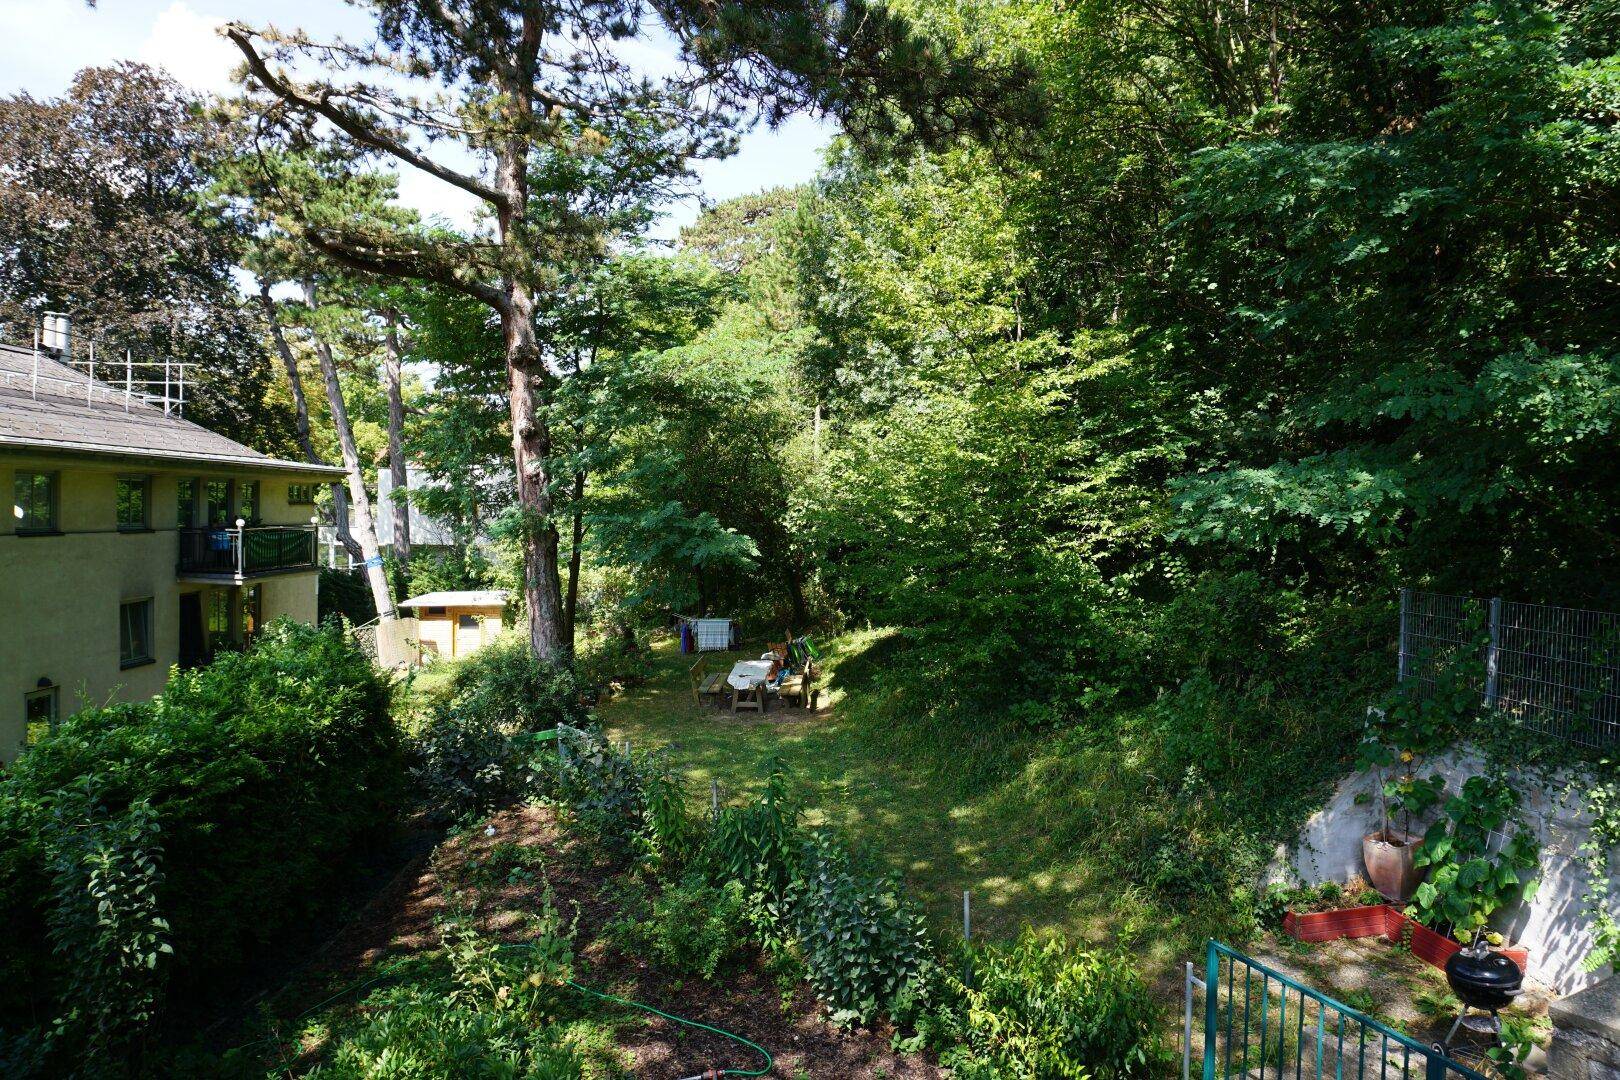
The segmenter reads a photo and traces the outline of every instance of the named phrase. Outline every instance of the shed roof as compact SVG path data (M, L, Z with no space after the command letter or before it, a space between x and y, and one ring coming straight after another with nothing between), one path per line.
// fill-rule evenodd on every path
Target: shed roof
M71 367L34 350L0 344L0 450L53 452L174 461L325 476L342 475L343 469L334 466L276 459L149 404L126 397L123 389L102 383Z
M506 590L472 590L468 591L435 591L401 601L397 606L404 608L440 607L498 607L506 604L507 594Z

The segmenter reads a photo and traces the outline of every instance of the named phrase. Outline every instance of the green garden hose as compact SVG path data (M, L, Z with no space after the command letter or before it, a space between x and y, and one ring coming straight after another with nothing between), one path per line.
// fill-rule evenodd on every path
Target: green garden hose
M758 1070L722 1069L684 1079L689 1080L702 1080L706 1076L760 1077L770 1072L774 1064L774 1058L764 1047L742 1036L701 1022L680 1017L639 1002L597 991L570 980L568 985L581 992L598 999L635 1008L693 1028L700 1029L719 1035L751 1048L764 1058L765 1065Z
M686 1026L707 1031L735 1041L755 1051L764 1058L764 1066L758 1070L726 1069L715 1070L686 1080L702 1080L706 1076L761 1077L770 1072L774 1064L774 1058L768 1050L747 1038L711 1025L677 1016L645 1004L595 990L568 979L567 985L580 992L601 1000L642 1010ZM348 986L299 1014L294 1021L303 1019L346 996L363 990L384 980L396 972L408 962L403 958L388 965L371 977ZM279 1042L275 1035L243 1045L237 1049L247 1049L264 1043ZM509 948L533 948L528 943L514 943L502 947ZM289 1063L283 1060L283 1067L290 1072Z
M713 1070L684 1080L702 1080L706 1077L734 1076L739 1077L761 1077L770 1072L774 1065L773 1055L762 1046L744 1037L717 1027L671 1014L646 1004L595 990L568 979L567 985L589 996L605 1001L638 1009L686 1026L711 1032L751 1048L764 1058L764 1066L756 1070L728 1069ZM520 942L501 946L505 948L535 948L531 943Z

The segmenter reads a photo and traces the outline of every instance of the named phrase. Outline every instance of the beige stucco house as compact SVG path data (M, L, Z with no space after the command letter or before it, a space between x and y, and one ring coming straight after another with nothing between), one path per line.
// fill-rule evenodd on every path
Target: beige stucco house
M241 647L267 621L281 615L312 623L317 617L317 545L312 517L315 487L343 474L334 467L273 459L183 419L168 405L97 380L36 350L0 346L0 505L9 508L0 518L0 761L11 761L42 729L86 703L140 699L160 692L172 666L202 663L217 649Z

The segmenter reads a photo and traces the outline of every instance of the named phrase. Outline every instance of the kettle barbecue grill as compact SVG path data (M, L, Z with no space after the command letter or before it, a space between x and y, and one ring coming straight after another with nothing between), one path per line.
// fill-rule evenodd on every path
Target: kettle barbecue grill
M1523 974L1515 962L1503 954L1490 949L1481 940L1453 954L1445 964L1445 974L1452 991L1462 1003L1462 1009L1443 1043L1437 1048L1446 1051L1460 1026L1494 1035L1500 1032L1499 1011L1513 1002L1523 991ZM1490 1013L1488 1017L1470 1018L1469 1009Z

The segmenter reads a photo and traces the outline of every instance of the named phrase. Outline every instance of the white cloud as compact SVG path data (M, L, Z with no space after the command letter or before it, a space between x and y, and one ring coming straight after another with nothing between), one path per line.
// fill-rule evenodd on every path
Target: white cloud
M142 61L165 69L180 82L196 90L227 93L235 89L230 75L241 56L217 31L227 20L222 16L201 14L183 0L175 0L167 8L158 13L147 36L136 51L136 57Z

